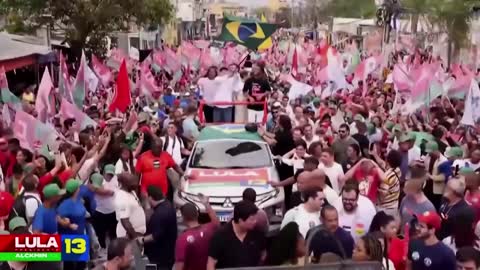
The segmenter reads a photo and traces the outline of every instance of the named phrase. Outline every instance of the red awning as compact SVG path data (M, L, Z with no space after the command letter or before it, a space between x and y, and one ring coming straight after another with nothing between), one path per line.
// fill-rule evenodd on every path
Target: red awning
M37 56L35 55L28 55L30 56L18 57L20 58L11 59L0 61L0 66L4 67L6 72L19 68L20 68L38 63L37 62Z

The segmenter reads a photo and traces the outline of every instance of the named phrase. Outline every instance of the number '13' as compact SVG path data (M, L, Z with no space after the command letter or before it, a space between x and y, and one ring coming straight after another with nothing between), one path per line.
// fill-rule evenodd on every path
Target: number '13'
M66 254L71 254L69 253L78 254L82 254L86 252L86 241L83 239L65 239L65 249ZM73 248L72 246L73 244Z

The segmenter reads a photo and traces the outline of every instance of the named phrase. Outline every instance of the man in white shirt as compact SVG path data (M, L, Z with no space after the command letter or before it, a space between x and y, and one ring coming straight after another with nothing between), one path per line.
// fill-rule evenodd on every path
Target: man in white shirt
M344 174L342 166L334 161L334 153L333 149L329 148L323 148L321 156L321 162L319 165L319 169L324 171L325 174L329 179L333 189L338 195L343 185L343 180Z
M119 188L117 177L114 170L114 165L109 164L104 167L104 176L98 173L94 173L90 178L95 195L96 207L92 220L92 225L93 225L101 247L102 249L100 253L106 253L106 240L108 235L110 240L116 238L116 229L117 223L115 211L115 193Z
M368 232L372 221L377 212L372 202L366 197L359 194L359 183L353 179L349 179L344 185L341 196L333 205L337 209L339 216L339 226L351 233L352 237L356 240L364 235Z
M215 93L213 101L216 102L225 102L230 103L234 101L234 96L243 89L243 84L241 83L241 79L238 73L234 73L234 71L230 71L226 68L222 68L220 71L221 75L214 80L219 80L219 87ZM233 122L233 103L232 104L218 105L214 104L213 118L215 123L229 123Z
M24 192L22 196L23 196L25 204L25 213L27 224L31 224L36 211L42 203L41 197L37 190L38 178L34 175L29 175L23 179L22 184Z
M303 140L306 142L307 146L307 150L313 142L320 141L320 137L313 132L313 126L309 124L307 124L307 125L303 127L303 134L304 132Z
M416 138L414 134L411 133L402 135L397 141L397 137L395 137L390 149L396 150L400 150L402 152L408 152L408 163L409 165L416 161L420 160L421 156L421 151L420 147L416 146L415 143Z
M169 123L167 127L167 133L164 137L160 137L163 143L163 151L165 151L170 154L176 163L176 164L180 166L181 165L183 161L182 154L188 155L190 154L188 150L186 150L182 139L178 136L177 135L177 128L175 124L173 123Z
M117 237L126 237L133 240L140 236L143 236L146 231L146 219L145 212L138 197L135 192L139 182L137 177L131 174L123 173L117 176L121 188L115 193L115 207L116 217L118 222L116 231Z
M325 196L320 188L313 188L302 192L302 196L305 202L296 207L289 210L285 215L283 221L282 219L281 228L291 222L295 222L298 224L300 232L305 238L308 231L312 228L316 226L320 225L320 212L321 208L324 204Z

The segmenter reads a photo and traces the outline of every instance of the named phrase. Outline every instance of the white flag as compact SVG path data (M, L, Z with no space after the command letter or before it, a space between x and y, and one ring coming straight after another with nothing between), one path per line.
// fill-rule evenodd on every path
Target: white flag
M476 80L472 79L469 91L468 90L468 95L465 104L465 108L463 116L460 123L466 125L475 126L475 123L479 120L480 116L480 91L479 86Z
M94 73L88 65L86 65L85 76L86 76L87 88L90 90L88 91L96 92L99 82L99 80L95 73Z

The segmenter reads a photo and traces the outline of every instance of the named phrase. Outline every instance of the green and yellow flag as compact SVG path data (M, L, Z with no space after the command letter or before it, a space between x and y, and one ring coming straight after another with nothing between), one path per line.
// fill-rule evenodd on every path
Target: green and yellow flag
M269 37L263 42L262 43L258 48L259 51L265 51L271 48L273 44L272 39L273 38ZM267 23L267 20L264 14L262 14L261 18L261 22L263 23Z
M231 41L244 46L252 50L256 50L276 31L277 27L275 24L271 24L249 19L236 17L225 15L221 33L218 39L224 41Z

